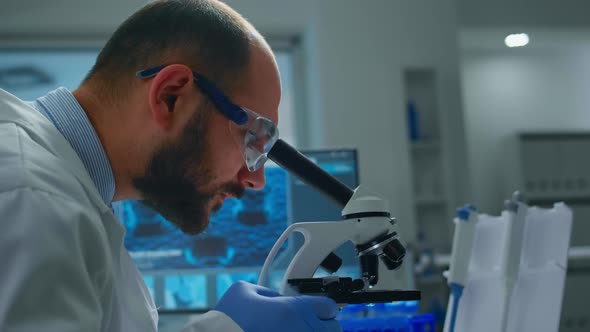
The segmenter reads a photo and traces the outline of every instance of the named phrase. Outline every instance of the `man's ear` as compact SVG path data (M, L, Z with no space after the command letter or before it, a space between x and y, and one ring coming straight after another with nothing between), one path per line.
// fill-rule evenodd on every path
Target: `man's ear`
M165 66L152 80L149 90L149 104L151 111L151 115L158 125L164 128L168 127L171 122L178 98L188 93L191 93L193 88L193 75L191 69L185 65L177 64Z

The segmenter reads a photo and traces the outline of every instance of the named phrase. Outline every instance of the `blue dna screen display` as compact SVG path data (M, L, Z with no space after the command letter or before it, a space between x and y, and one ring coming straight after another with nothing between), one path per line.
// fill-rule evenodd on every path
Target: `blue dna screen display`
M186 235L156 212L138 201L124 201L113 204L114 211L126 228L125 246L143 274L147 285L161 312L174 311L202 311L212 308L231 284L238 280L257 282L258 274L268 253L277 239L289 224L296 222L340 220L341 208L318 192L290 175L269 161L265 167L266 185L262 191L247 190L241 199L227 199L220 210L211 216L209 225L203 233L195 236ZM355 149L341 150L306 151L302 152L325 170L350 187L355 188L358 184L357 155ZM344 247L337 251L347 265L354 259L353 249ZM289 251L301 244L301 239L292 239L282 251ZM270 282L277 284L281 281L279 275Z

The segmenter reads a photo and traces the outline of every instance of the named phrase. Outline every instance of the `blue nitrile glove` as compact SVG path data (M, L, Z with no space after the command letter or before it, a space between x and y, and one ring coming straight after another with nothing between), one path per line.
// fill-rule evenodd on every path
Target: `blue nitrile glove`
M246 332L272 332L276 331L287 332L304 332L308 331L337 332L342 331L339 322L335 320L338 310L337 304L332 299L321 296L283 296L274 290L242 281L238 281L231 286L219 301L215 309L227 315Z

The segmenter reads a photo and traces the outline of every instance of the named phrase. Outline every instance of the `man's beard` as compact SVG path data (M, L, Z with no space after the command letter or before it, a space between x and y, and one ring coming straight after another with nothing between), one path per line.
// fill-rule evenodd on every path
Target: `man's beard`
M216 211L221 208L221 204L210 207L213 198L222 193L228 193L236 197L242 197L245 191L239 184L231 183L224 184L206 191L202 190L212 179L211 172L207 165L209 150L206 144L206 139L208 130L209 110L206 105L189 121L177 142L164 145L157 150L152 157L143 176L133 179L133 184L143 197L143 203L152 208L187 234L197 234L203 231L208 225L211 211Z

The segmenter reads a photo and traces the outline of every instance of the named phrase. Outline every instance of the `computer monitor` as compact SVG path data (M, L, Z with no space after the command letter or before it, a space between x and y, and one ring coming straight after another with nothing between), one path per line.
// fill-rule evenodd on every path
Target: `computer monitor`
M186 235L153 210L136 201L115 202L114 210L127 229L125 245L144 276L147 285L161 312L189 312L204 311L212 308L230 285L239 280L244 280L255 283L266 256L280 235L290 223L296 222L340 220L341 208L318 192L290 175L270 161L265 168L266 186L262 191L247 190L243 198L226 200L222 208L211 216L210 223L206 231L196 236ZM325 170L350 187L355 188L358 184L357 154L355 149L302 151ZM344 265L354 269L358 267L351 247L342 246L337 252L344 260ZM279 254L286 257L302 243L300 239L292 238ZM271 282L276 285L280 284L281 272L271 275Z

